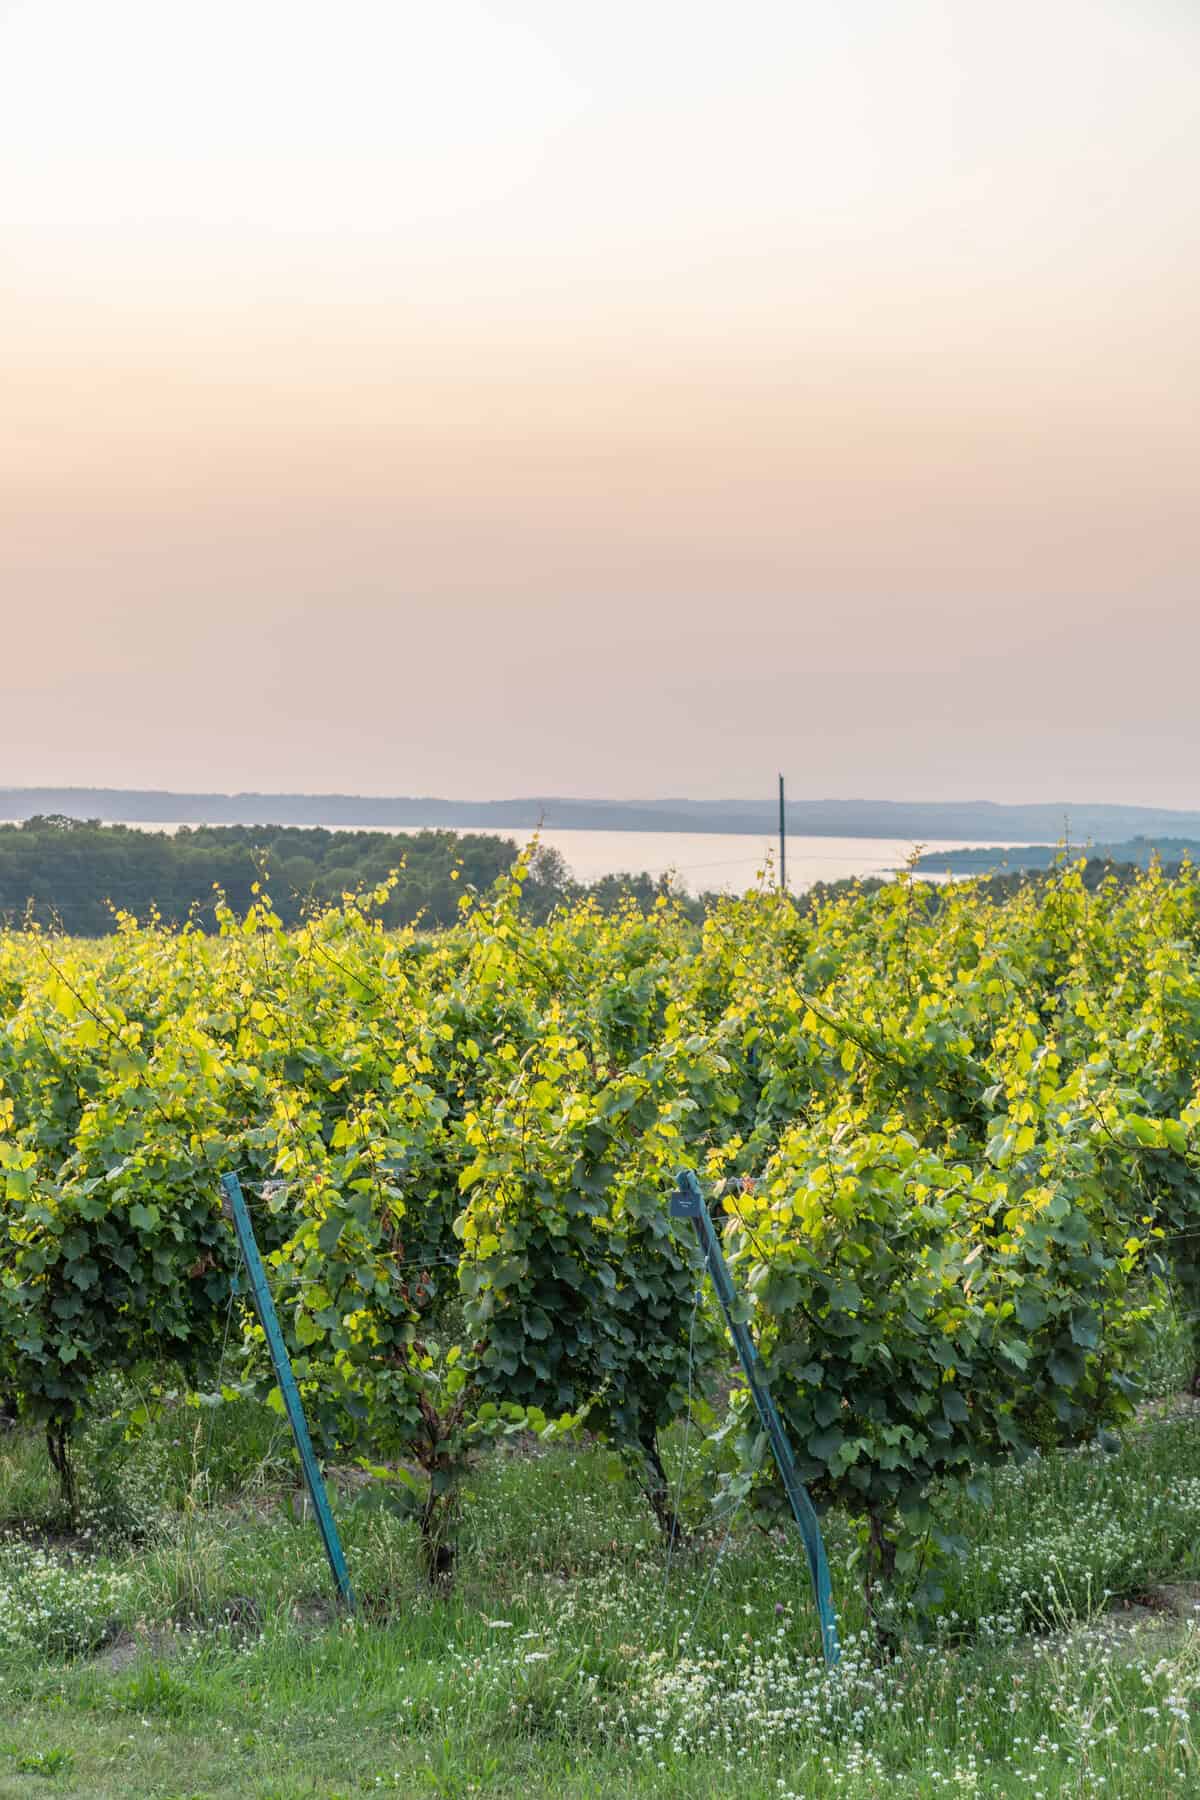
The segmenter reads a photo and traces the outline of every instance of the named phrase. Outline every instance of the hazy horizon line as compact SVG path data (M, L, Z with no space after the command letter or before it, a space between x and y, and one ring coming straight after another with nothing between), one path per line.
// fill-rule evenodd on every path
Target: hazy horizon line
M667 793L637 796L611 792L579 793L530 792L460 798L438 793L300 788L188 788L61 782L0 783L0 795L77 794L83 795L160 796L190 800L210 798L233 801L262 799L299 800L364 801L376 804L425 802L452 807L552 804L581 806L598 805L638 807L693 806L745 806L775 808L778 796L772 783L759 794L743 793L706 795ZM999 800L982 796L960 799L829 792L785 795L787 807L824 805L1019 810L1029 809L1142 811L1185 816L1200 812L1200 807L1169 806L1155 801L1123 801L1048 799Z

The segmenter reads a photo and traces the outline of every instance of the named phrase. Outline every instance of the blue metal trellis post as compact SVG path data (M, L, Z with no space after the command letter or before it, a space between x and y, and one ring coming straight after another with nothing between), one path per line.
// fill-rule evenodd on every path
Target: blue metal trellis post
M238 1238L259 1320L263 1327L284 1405L297 1447L303 1475L314 1508L322 1541L341 1603L352 1613L357 1605L322 1475L312 1445L302 1403L273 1303L251 1221L237 1176L229 1173L220 1180Z
M737 1294L698 1183L691 1171L678 1174L678 1188L669 1205L672 1218L691 1219L761 1422L769 1440L806 1551L820 1622L823 1654L828 1667L836 1667L840 1655L829 1570L818 1515L796 1469L791 1446L767 1383L765 1371L749 1331L737 1314Z

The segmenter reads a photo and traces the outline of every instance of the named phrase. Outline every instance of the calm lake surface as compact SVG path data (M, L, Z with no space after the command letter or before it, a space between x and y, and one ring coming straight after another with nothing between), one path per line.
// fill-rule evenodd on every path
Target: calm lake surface
M543 829L540 841L559 849L576 880L590 882L609 873L646 870L654 877L673 870L692 893L709 890L743 892L767 874L773 883L778 859L778 837L758 837L748 834L668 833ZM788 888L798 893L814 885L854 876L884 876L903 866L915 847L911 840L789 835L786 849ZM929 840L921 847L931 851L962 847L966 840ZM531 830L504 832L523 844L535 835Z
M575 879L587 883L611 873L648 871L654 878L673 870L690 891L746 891L769 869L772 882L778 849L777 838L738 834L543 829L540 841L559 850ZM787 845L788 889L798 893L816 884L856 876L884 876L903 866L915 847L911 840L849 837L790 836ZM536 834L531 830L510 828L498 833L493 826L458 825L455 830L505 836L523 845ZM922 847L930 851L958 848L973 841L995 845L997 840L959 840L923 840ZM175 822L141 824L140 829L173 832L179 828ZM394 830L398 828L330 825L328 829Z

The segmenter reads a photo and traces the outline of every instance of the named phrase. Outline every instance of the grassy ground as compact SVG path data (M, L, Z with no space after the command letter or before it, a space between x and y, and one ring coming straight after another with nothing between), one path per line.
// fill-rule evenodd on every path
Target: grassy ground
M0 1449L0 1797L54 1793L103 1800L292 1800L368 1794L582 1796L1056 1795L1200 1795L1200 1643L1189 1591L1160 1588L1200 1578L1200 1418L1148 1416L1113 1455L1096 1450L1048 1457L997 1477L992 1504L946 1508L970 1549L952 1574L943 1618L924 1643L901 1616L909 1640L896 1660L880 1667L867 1651L848 1531L832 1520L827 1535L848 1646L839 1678L824 1677L799 1546L740 1527L668 1562L645 1508L593 1449L495 1457L481 1470L464 1509L457 1586L451 1598L433 1598L420 1584L411 1526L343 1496L340 1515L363 1612L359 1624L336 1619L315 1530L287 1504L288 1446L264 1414L154 1433L122 1458L100 1430L91 1446L90 1535L67 1545L53 1540L41 1445L13 1433ZM148 1533L139 1547L118 1547L130 1525Z

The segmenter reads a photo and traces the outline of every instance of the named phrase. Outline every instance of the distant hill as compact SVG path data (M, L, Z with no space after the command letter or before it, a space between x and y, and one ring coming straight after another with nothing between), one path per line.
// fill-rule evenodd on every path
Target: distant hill
M973 875L1015 870L1048 869L1063 852L1062 847L1042 844L1013 847L976 847L921 855L916 866L919 872ZM1177 866L1185 856L1200 867L1200 839L1140 835L1125 842L1079 845L1072 847L1072 856L1084 855L1090 860L1147 868L1157 855L1165 866Z
M434 797L277 794L185 794L162 790L0 787L0 819L22 820L41 814L142 824L263 824L398 829L421 827L502 831L515 828L595 829L773 834L778 824L773 798L706 801L672 798L647 801L536 796L507 800L450 801ZM1068 825L1072 840L1117 843L1141 835L1200 839L1200 812L1095 804L1008 805L994 802L910 802L828 799L791 801L787 808L788 831L797 835L892 838L907 841L950 838L1056 844Z

